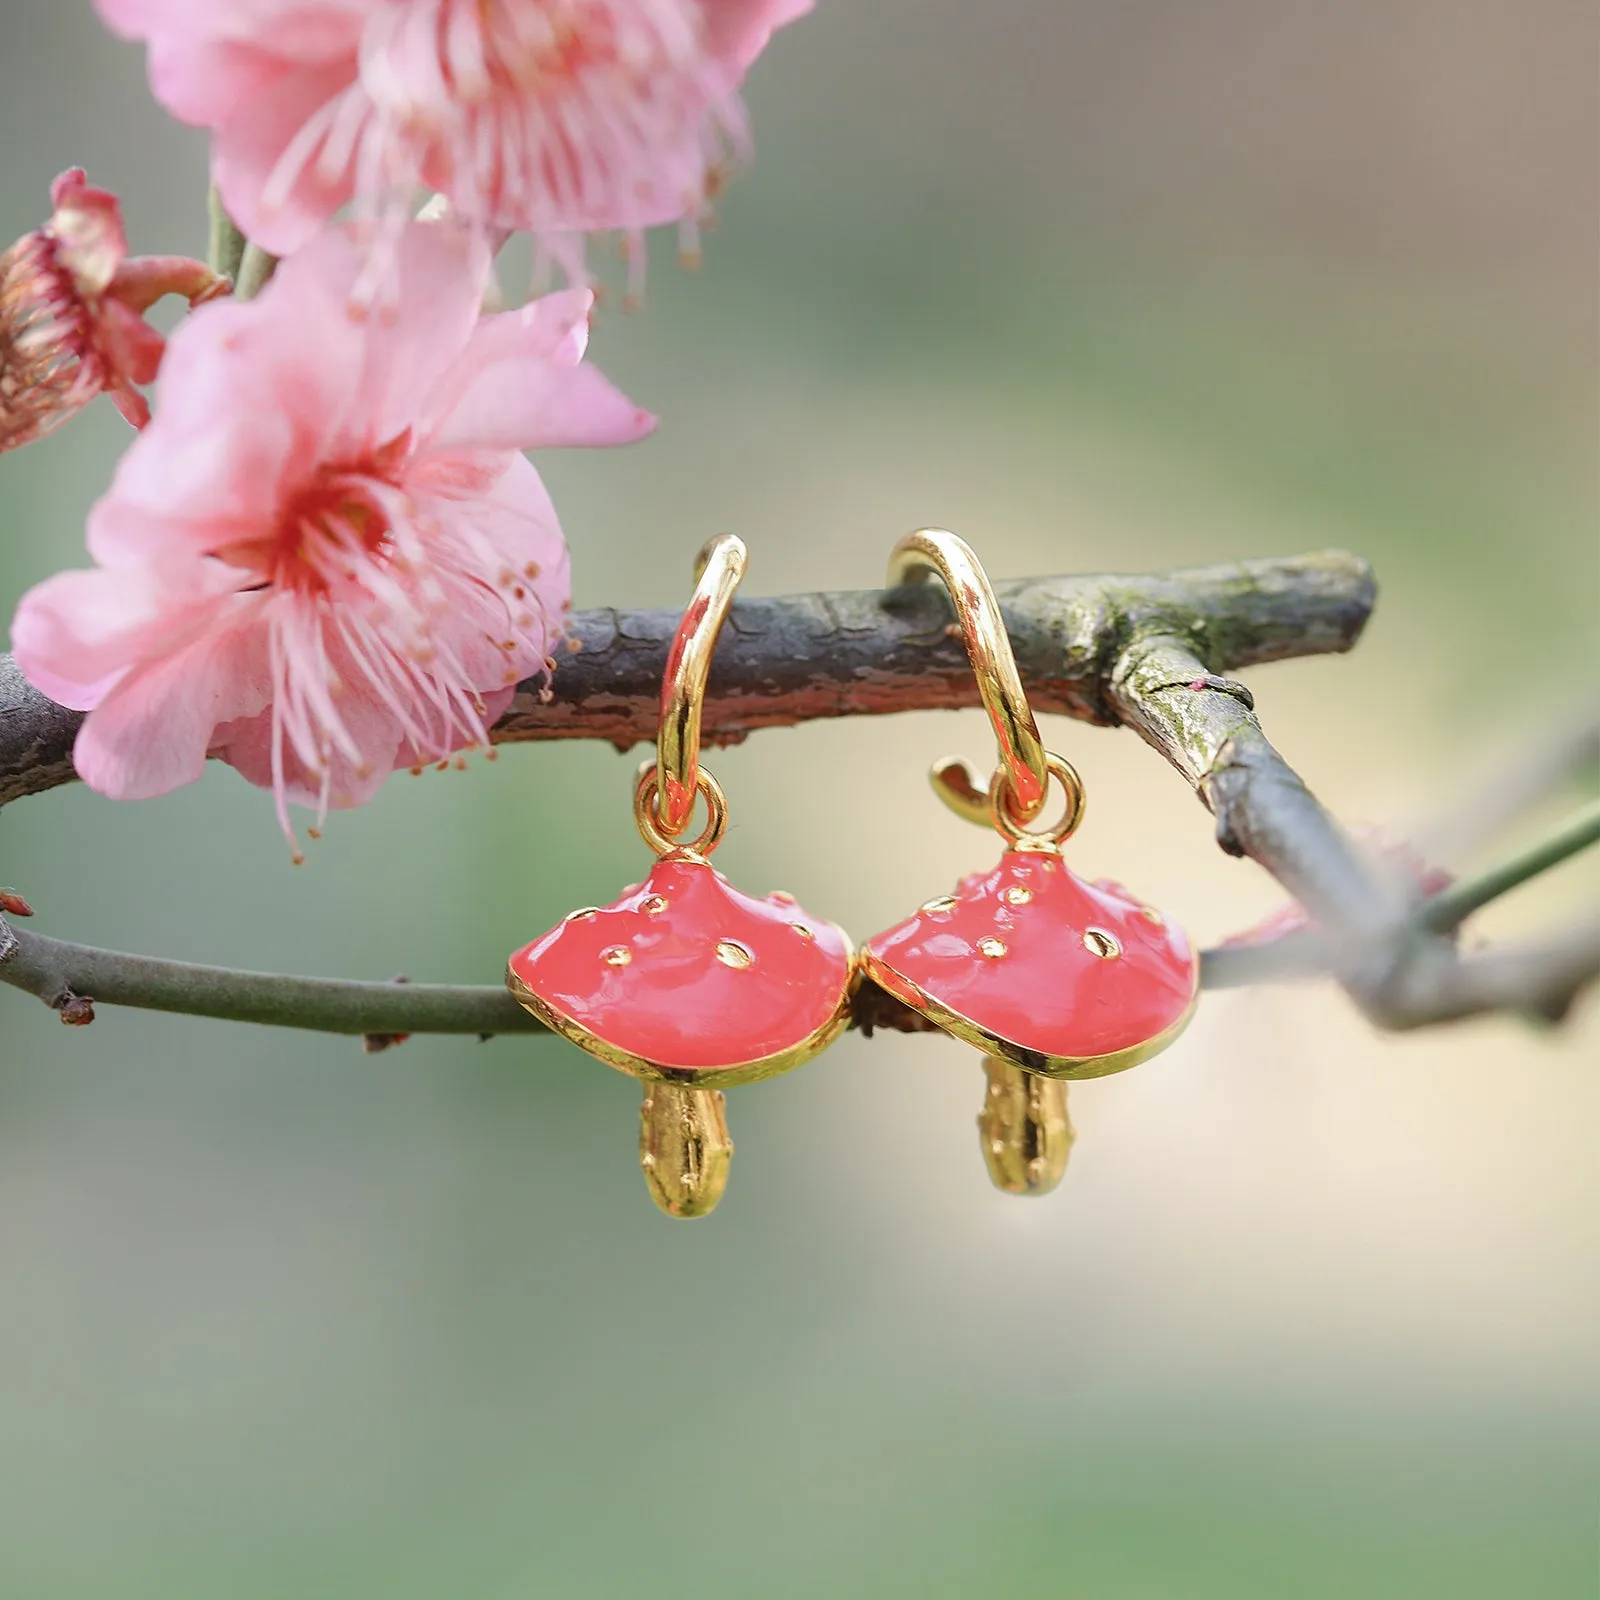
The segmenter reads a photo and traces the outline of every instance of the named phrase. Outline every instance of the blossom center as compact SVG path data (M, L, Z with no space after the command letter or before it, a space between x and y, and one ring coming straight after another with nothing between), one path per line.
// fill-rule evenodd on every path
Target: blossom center
M288 499L270 533L218 548L214 555L253 574L254 586L291 590L308 598L330 594L353 599L355 590L372 590L372 580L399 561L397 531L412 507L402 484L403 465L412 441L407 431L353 463L323 463Z

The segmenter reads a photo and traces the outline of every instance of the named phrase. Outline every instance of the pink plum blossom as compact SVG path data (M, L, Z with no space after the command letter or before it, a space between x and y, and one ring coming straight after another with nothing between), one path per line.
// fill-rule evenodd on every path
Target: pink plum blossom
M360 252L348 231L332 230L286 262L257 299L202 307L173 335L159 383L155 418L126 454L87 523L93 570L59 573L24 596L12 625L15 657L29 681L63 705L88 711L74 748L76 770L94 788L117 799L155 796L199 778L208 752L275 794L286 834L288 800L325 811L364 803L392 770L483 744L521 677L545 668L569 602L568 555L554 509L524 447L613 445L642 438L655 424L583 360L591 294L571 289L490 318L477 314L489 263L483 244L448 224L411 223L397 242L398 298L391 317L355 319L348 308Z
M149 422L149 406L135 385L152 382L162 359L164 339L142 314L166 294L177 293L195 304L227 292L229 284L199 261L173 256L129 258L119 202L111 192L90 186L82 169L68 169L51 187L53 214L49 222L22 237L0 256L0 451L15 448L49 433L103 392L109 393L125 418L137 428Z
M744 155L749 139L737 89L774 29L808 10L812 0L96 0L111 29L148 43L150 79L157 98L179 119L213 131L212 173L228 210L251 239L277 255L294 251L351 198L391 236L419 186L444 194L454 214L487 235L529 229L573 277L582 275L581 234L596 229L629 229L640 262L638 229L679 220L692 230L716 188L728 154Z

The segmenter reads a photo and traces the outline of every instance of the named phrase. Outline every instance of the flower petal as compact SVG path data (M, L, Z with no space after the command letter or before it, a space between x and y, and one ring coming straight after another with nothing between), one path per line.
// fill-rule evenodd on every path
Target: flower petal
M290 157L290 148L307 124L342 96L356 92L354 58L306 68L258 56L254 64L237 64L235 74L247 83L225 111L204 118L215 130L212 146L212 174L227 210L248 237L277 256L287 256L308 244L327 220L352 197L354 178L348 167L331 175L318 168L315 145L293 171L279 169ZM200 110L200 100L184 102ZM204 81L198 72L192 81Z
M258 631L214 627L185 647L143 663L125 676L87 717L75 741L74 763L81 778L97 791L116 799L148 799L199 779L217 724L259 712L270 700L270 684Z
M425 434L425 447L433 452L466 449L511 450L546 447L595 446L629 443L648 435L658 423L654 415L634 405L594 367L580 364L587 340L587 314L593 297L587 290L548 295L516 311L482 319L455 364L441 381L428 409L435 419Z
M105 564L144 558L159 544L204 551L272 531L287 495L342 443L350 429L364 341L361 329L351 323L339 291L295 261L255 301L215 301L187 317L170 339L159 379L157 420L138 437L119 463L111 489L91 511L88 528L90 554Z
M26 679L59 704L79 710L93 709L141 657L161 647L181 642L203 624L216 596L197 580L208 576L201 567L182 574L153 564L129 571L79 570L59 573L24 594L12 623L12 649Z
M709 51L731 65L741 76L765 46L776 29L813 10L814 0L701 0Z

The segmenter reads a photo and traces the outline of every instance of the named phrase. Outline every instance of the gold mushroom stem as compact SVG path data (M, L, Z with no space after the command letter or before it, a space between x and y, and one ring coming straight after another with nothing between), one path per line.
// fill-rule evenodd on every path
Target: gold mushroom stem
M1066 1083L1029 1072L993 1054L984 1056L987 1090L984 1105L977 1119L983 1155L994 1185L1007 1193L1034 1196L1050 1193L1060 1182L1066 1169L1074 1134L1067 1112Z
M725 1115L725 1098L722 1092L661 1082L647 1082L641 1108L640 1163L650 1195L661 1210L674 1217L691 1218L709 1215L720 1201L726 1186L733 1150Z

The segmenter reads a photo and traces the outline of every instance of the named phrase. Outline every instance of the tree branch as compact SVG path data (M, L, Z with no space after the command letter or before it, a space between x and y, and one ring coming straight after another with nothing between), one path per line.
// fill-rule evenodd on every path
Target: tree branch
M1204 641L1218 672L1281 659L1348 650L1358 638L1376 594L1369 566L1354 555L1330 552L1147 575L1019 580L997 586L1020 666L1035 708L1104 724L1118 720L1107 694L1110 662L1125 646L1175 626ZM976 687L941 588L923 586L893 591L859 591L736 601L717 647L702 724L702 737L710 747L740 742L753 728L794 724L819 718L977 705ZM560 656L547 702L542 678L525 683L493 733L497 742L560 738L603 738L623 749L654 738L666 650L680 617L676 611L622 612L604 609L577 613L569 626L577 652ZM72 781L71 748L83 714L60 708L26 683L10 656L0 656L0 805Z
M1315 555L1139 577L1022 580L999 587L1008 628L1035 708L1134 728L1184 775L1215 815L1218 844L1267 868L1313 916L1325 961L1367 1016L1384 1028L1406 1028L1504 1009L1558 1019L1600 969L1600 922L1551 940L1462 958L1378 877L1264 735L1249 690L1219 673L1274 659L1348 649L1359 635L1375 596L1367 565L1340 551ZM745 601L735 606L716 653L701 730L708 745L738 742L752 729L825 717L976 704L977 691L943 590L921 588ZM0 980L33 992L75 1023L90 1020L92 1000L366 1036L376 1044L410 1032L531 1032L538 1026L500 989L276 977L127 956L6 930L0 921ZM577 651L559 664L551 699L525 684L495 731L496 740L595 737L625 748L655 735L660 675L677 613L593 611L572 620ZM0 802L70 780L70 745L81 718L41 697L0 657ZM863 985L854 1018L863 1031L923 1025L880 990ZM1237 951L1207 953L1207 984L1237 981Z

